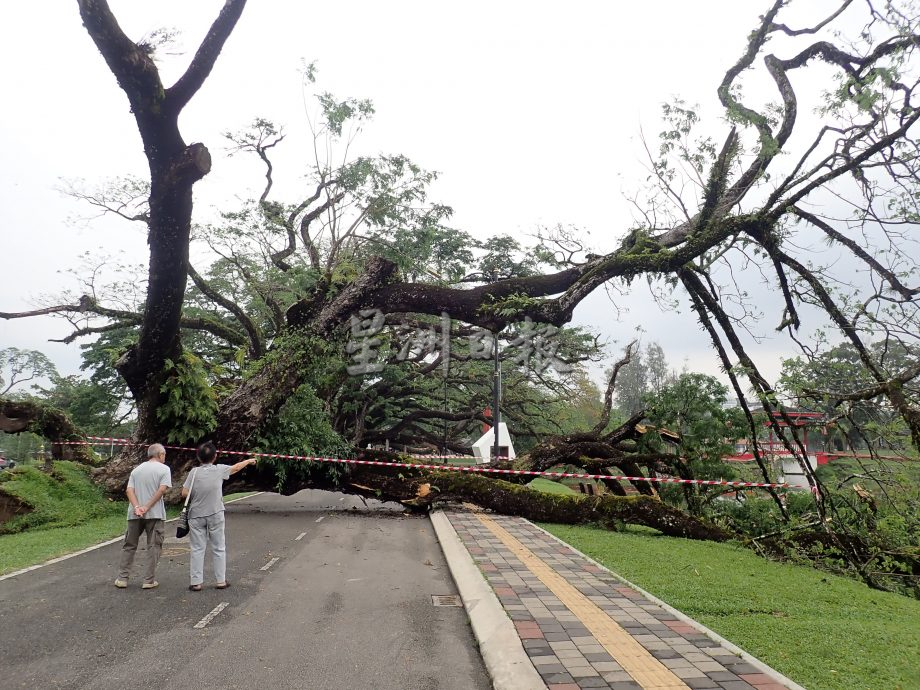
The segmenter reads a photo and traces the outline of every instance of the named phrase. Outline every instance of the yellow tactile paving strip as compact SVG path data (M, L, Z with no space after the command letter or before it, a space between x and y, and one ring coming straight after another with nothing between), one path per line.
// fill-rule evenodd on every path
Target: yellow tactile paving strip
M478 514L477 518L574 614L624 670L645 689L664 690L690 690L685 683L644 648L627 632L594 603L570 584L504 528L487 516Z

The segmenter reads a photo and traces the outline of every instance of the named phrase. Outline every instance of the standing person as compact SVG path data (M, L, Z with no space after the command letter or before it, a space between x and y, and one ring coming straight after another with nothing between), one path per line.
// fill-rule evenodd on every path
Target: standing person
M147 560L142 589L154 589L160 584L155 580L155 573L165 535L165 508L162 495L171 487L171 470L165 463L166 453L163 445L157 443L149 446L147 453L147 461L133 469L129 477L126 493L130 503L127 519L128 523L120 561L119 574L113 585L119 588L126 588L141 533L146 533Z
M230 584L226 578L225 522L224 518L223 483L231 475L257 462L256 458L249 458L233 465L215 464L217 450L211 441L198 446L197 455L201 465L190 472L183 485L182 496L187 496L191 485L188 517L191 552L190 559L190 591L201 591L206 547L210 543L217 589L226 589Z

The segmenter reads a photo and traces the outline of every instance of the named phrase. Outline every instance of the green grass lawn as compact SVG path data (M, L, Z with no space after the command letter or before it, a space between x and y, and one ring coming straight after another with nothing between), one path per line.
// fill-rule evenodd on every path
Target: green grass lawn
M810 690L920 690L920 601L893 594L874 591L859 582L808 568L767 561L738 546L665 537L646 531L610 532L602 529L542 524L548 531L727 639Z
M562 483L543 478L544 477L538 477L528 483L528 487L536 490L548 493L571 495L574 493L571 489Z
M125 512L106 517L91 519L79 525L46 529L35 529L13 534L0 535L0 575L22 569L66 554L75 552L124 533L127 510L127 502L121 504Z

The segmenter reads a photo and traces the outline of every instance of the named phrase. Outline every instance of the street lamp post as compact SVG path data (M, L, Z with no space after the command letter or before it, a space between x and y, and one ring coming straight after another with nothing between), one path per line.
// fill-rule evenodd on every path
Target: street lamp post
M499 407L501 398L501 372L499 350L498 331L493 333L494 353L493 395L494 396L493 419L494 441L493 457L495 461L498 461L500 450L499 428L500 420L500 411Z

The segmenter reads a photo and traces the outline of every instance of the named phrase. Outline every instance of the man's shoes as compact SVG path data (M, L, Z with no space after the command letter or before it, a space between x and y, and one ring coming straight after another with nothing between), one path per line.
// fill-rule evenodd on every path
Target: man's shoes
M197 592L202 590L202 585L200 584L194 584L189 586L189 591Z
M158 581L155 581L151 583L146 583L142 584L142 589L153 589L158 587L159 585Z
M219 590L225 589L230 587L230 582L222 582L224 583L219 583L215 585L215 588Z
M120 588L122 589L127 588L128 584L127 580L121 579L119 578L114 581L114 585L116 588Z

